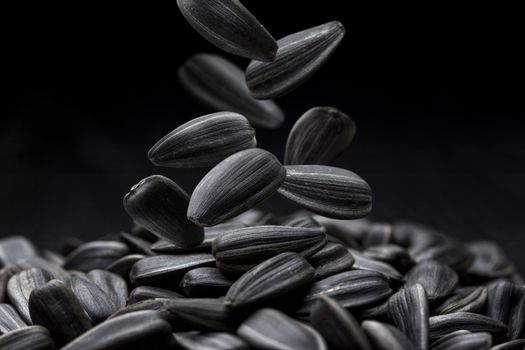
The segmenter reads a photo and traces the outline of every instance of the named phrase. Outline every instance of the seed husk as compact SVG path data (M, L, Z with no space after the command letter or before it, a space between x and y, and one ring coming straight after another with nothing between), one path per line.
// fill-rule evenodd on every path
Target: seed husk
M277 41L279 48L274 61L269 63L257 61L252 61L246 71L246 81L253 96L259 99L277 98L289 93L307 80L317 72L335 50L342 40L345 34L344 26L339 22L333 21L289 35Z
M18 329L22 328L27 327L27 324L23 321L18 313L10 304L6 304L2 303L0 306L0 335L5 334Z
M466 246L468 250L474 254L474 260L468 269L467 274L473 278L480 280L489 280L502 277L507 277L512 275L514 271L514 268L499 245L494 242L487 241L470 242Z
M204 2L195 0L177 0L178 7L183 15L191 26L202 36L207 40L219 48L225 51L242 57L264 61L274 61L278 46L275 40L250 12L247 8L242 5L238 0L209 0Z
M66 284L58 280L52 280L44 286L38 287L32 291L28 301L30 315L34 324L43 326L47 328L55 341L57 345L61 346L69 342L90 329L91 329L91 323L80 302Z
M24 321L28 324L33 324L29 313L28 301L31 293L34 289L44 286L48 282L53 279L53 276L47 272L47 271L35 268L24 270L12 276L9 280L7 287L7 294L11 303L15 308Z
M486 332L496 334L505 333L507 330L507 326L503 323L493 318L478 314L466 312L458 312L444 315L433 316L429 318L429 334L431 340L437 339L450 333L459 330L466 330L472 332Z
M223 271L230 273L236 274L245 272L256 265L272 257L284 252L296 252L300 254L304 257L310 256L320 249L325 244L326 236L322 228L310 228L275 226L255 226L236 230L216 238L213 244L213 253L217 261L217 267Z
M330 297L320 296L312 308L310 318L313 327L323 336L331 349L340 350L354 349L359 350L372 350L367 338L360 325L354 317L338 303Z
M254 126L273 129L279 127L283 122L285 117L283 112L276 103L270 100L257 100L251 94L246 83L244 71L223 57L213 54L200 53L191 57L181 66L178 72L179 81L188 92L199 101L214 111L229 111L238 113L246 117Z
M65 346L60 350L103 350L107 349L118 350L148 349L165 350L171 349L174 343L170 325L164 320L154 311L139 311L120 316L104 322L88 331Z
M86 274L89 279L103 290L111 301L118 309L123 308L126 304L126 300L128 296L128 290L126 281L118 275L104 270L93 270Z
M402 331L411 341L415 349L420 350L424 350L428 348L429 334L429 312L426 293L422 285L417 284L400 290L389 299L387 312L388 316L392 323Z
M362 323L362 327L372 345L373 349L378 350L413 350L414 348L411 342L406 336L405 334L395 327L391 326L391 325L371 320L367 320Z
M160 166L179 168L188 168L213 166L229 156L242 150L257 147L255 132L246 118L238 113L230 112L220 112L196 118L180 126L162 138L149 150L148 157L153 164Z
M210 332L206 333L202 332L183 332L181 333L174 333L175 340L181 349L188 350L250 350L249 346L240 338L230 333L218 332Z
M107 318L120 309L111 298L96 284L86 277L72 277L69 281L69 285L74 294L89 317L89 318L94 325L104 321Z
M204 267L200 268L194 269L186 273L182 279L181 286L187 297L215 297L224 296L233 283L233 281L221 273L219 269L210 267Z
M500 321L508 326L508 336L509 340L514 340L523 336L523 332L525 328L525 286L516 285L512 283L504 281L492 283L488 288L486 311L488 316Z
M189 196L175 183L166 177L158 175L154 175L144 179L134 186L124 198L124 206L128 214L138 223L156 235L160 238L176 243L184 247L190 247L200 244L204 238L204 233L202 228L194 225L186 218L189 202Z
M295 253L289 252L285 252L267 260L256 266L244 274L231 286L226 295L224 302L227 307L232 308L239 308L261 303L270 300L275 300L308 283L313 279L315 271L313 267L301 256Z
M456 312L469 312L480 313L485 306L487 298L487 288L482 286L478 287L466 287L458 289L453 295L448 298L434 310L434 314L441 315Z
M327 348L325 341L315 330L310 327L291 318L282 312L272 309L260 309L244 322L239 328L237 334L251 346L255 348L268 349L292 349L315 350L326 350Z
M363 251L363 255L371 259L380 261L388 264L395 268L399 271L404 272L408 271L415 263L406 249L398 245L394 244L386 244L382 245L378 245L372 246Z
M417 265L409 271L405 277L406 281L406 285L410 286L417 284L421 284L426 291L426 295L430 302L444 298L450 295L456 288L459 282L459 278L455 271L447 266L434 261L426 261Z
M68 255L64 264L64 269L73 270L84 272L88 272L94 269L103 269L117 260L130 253L126 244L116 241L92 241L82 245Z
M429 350L453 350L457 349L466 350L487 350L491 347L492 343L492 338L491 334L485 332L473 333L466 331L460 330L449 334L442 337L433 343Z
M515 340L499 344L490 348L490 350L523 350L525 347L525 339L518 339L520 340Z
M13 331L1 336L0 337L0 349L5 350L56 350L55 344L48 331L46 328L39 326L30 326Z
M174 255L160 255L148 257L138 261L134 264L130 273L130 277L131 281L139 285L144 285L155 284L165 282L169 282L175 278L181 277L187 272L195 268L199 267L214 266L215 260L211 254L201 253L196 254Z
M182 298L183 296L177 293L170 290L165 289L156 287L142 286L138 286L132 290L128 297L127 304L130 305L143 301L153 299L161 299Z
M288 137L285 151L284 164L289 165L319 164L326 165L331 163L337 159L350 145L356 133L356 126L354 122L348 115L333 107L315 107L304 113L297 121L294 125Z
M286 170L286 177L279 191L280 194L291 200L306 209L315 213L332 218L343 219L354 219L366 216L370 213L372 206L372 194L369 185L360 177L356 174L348 170L328 166L318 165L296 165L292 166L285 166Z
M37 251L33 244L26 238L22 236L13 236L1 239L0 240L0 266L6 266L10 265L15 264L20 260L25 258L34 257L38 255Z
M355 269L363 270L372 271L380 273L384 276L389 280L398 281L403 281L403 275L393 267L386 263L379 261L374 260L367 257L357 250L350 248L348 250L350 251L355 260L353 267Z
M187 214L189 219L199 225L206 226L213 226L221 223L253 207L277 191L283 182L286 175L286 171L274 155L261 149L255 148L239 152L225 159L211 170L198 184L191 197Z
M129 274L133 265L138 261L145 257L144 255L136 254L130 254L132 255L127 255L115 261L109 265L106 269L110 272L114 273L124 278L129 278Z
M320 280L338 273L350 270L355 261L351 253L345 247L340 244L328 242L325 246L307 259L310 264L315 268L314 280Z

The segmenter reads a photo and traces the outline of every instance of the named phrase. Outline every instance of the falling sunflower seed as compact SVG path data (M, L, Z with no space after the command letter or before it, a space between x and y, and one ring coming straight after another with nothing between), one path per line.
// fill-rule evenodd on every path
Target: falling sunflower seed
M17 311L9 304L0 304L0 335L5 334L18 329L23 328L28 326L21 318Z
M405 334L395 327L391 326L391 325L371 320L367 320L362 323L362 327L372 345L373 349L378 350L413 350L414 348L411 342L406 336Z
M184 275L181 282L181 287L188 297L215 297L224 296L233 283L233 281L221 273L219 269L210 267L204 267L191 270Z
M419 284L425 289L426 295L430 302L444 298L450 295L457 287L459 279L458 275L452 269L447 266L434 261L426 261L417 265L409 271L405 277L407 286Z
M5 350L56 350L55 344L48 331L46 328L39 326L30 326L13 331L1 336L0 337L0 349Z
M144 179L134 186L124 198L124 207L133 220L161 238L178 244L184 247L190 247L200 244L204 238L204 233L202 228L194 225L186 218L189 202L189 196L175 183L166 177L158 175L154 175Z
M494 334L501 334L507 332L507 326L503 323L493 318L478 314L466 312L457 312L452 314L433 316L429 318L429 334L431 340L437 339L457 330L465 330L473 332L486 332Z
M174 333L175 340L181 349L188 350L249 350L249 346L240 338L230 333L218 332L210 332L206 333L200 332L185 332L183 333Z
M286 175L286 171L274 155L261 149L255 148L239 152L225 159L210 171L200 182L195 189L191 197L187 214L190 220L202 226L214 226L251 208L276 192L283 182Z

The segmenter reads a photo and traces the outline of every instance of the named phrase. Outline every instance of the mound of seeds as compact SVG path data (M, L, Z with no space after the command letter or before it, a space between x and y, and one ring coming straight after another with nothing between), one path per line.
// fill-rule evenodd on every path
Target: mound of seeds
M224 51L253 59L245 74L221 56L206 54L193 55L179 70L180 81L191 94L217 113L197 117L165 135L149 150L148 157L155 165L178 168L207 167L211 168L190 195L169 178L156 174L139 181L124 197L124 208L134 222L129 233L109 234L95 241L67 240L59 253L38 249L25 237L17 236L0 239L0 350L64 349L69 350L140 349L236 350L247 349L308 350L342 349L365 350L525 349L525 284L496 243L483 241L464 244L425 226L410 222L376 223L366 219L372 208L372 191L366 181L352 171L329 166L349 147L357 130L350 116L333 107L313 107L297 120L287 141L283 163L268 151L258 148L254 127L278 128L285 116L273 101L259 98L275 98L290 92L316 72L335 50L346 33L342 24L334 21L295 33L277 41L238 0L177 0L182 13L196 31ZM293 214L265 213L255 207L275 193L299 206Z

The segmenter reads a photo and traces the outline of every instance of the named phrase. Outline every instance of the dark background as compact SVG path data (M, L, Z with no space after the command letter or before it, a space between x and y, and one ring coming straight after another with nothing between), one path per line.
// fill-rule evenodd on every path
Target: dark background
M276 38L332 20L344 22L348 36L323 69L304 86L278 101L287 114L287 121L280 130L257 130L259 145L282 156L286 136L294 122L305 110L318 105L333 105L352 115L359 129L351 149L336 164L357 172L371 184L375 196L373 219L390 221L408 219L430 224L462 240L496 239L524 272L525 268L523 224L525 203L524 92L523 44L524 24L516 8L465 6L447 3L392 5L331 0L316 2L280 1L244 2ZM130 222L122 207L122 198L133 183L152 173L166 174L190 192L206 171L162 169L148 163L146 153L156 140L182 123L206 112L186 95L176 80L177 67L191 54L202 51L219 52L193 31L178 12L175 1L163 4L144 3L111 8L92 6L30 7L3 11L2 50L2 95L0 131L0 235L26 234L44 247L58 247L65 236L92 238L111 232L129 229ZM276 196L262 207L291 211L294 206ZM243 67L247 61L227 55Z

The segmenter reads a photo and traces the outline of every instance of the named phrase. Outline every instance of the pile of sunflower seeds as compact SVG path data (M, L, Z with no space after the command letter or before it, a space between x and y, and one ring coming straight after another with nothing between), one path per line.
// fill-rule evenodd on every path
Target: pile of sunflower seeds
M355 173L329 165L349 147L357 128L350 117L333 107L313 107L296 122L288 137L283 163L267 151L258 148L254 127L277 128L284 120L284 112L269 98L276 98L298 87L325 62L345 35L341 23L332 22L293 34L276 42L251 13L236 0L178 0L178 4L185 18L202 36L225 51L253 59L245 73L224 58L209 54L198 54L189 59L178 71L181 82L191 94L217 112L194 119L164 136L148 151L149 160L159 166L179 168L211 167L190 196L172 180L160 175L149 176L130 189L123 206L134 222L131 233L109 234L95 241L67 240L60 252L40 251L26 238L18 236L0 239L0 350L62 349L67 350L140 349L238 350L245 349L320 350L329 349L351 349L366 350L525 349L525 284L497 244L484 241L463 244L430 228L410 222L378 223L364 219L372 209L371 187ZM300 207L296 213L280 216L254 208L276 192Z

